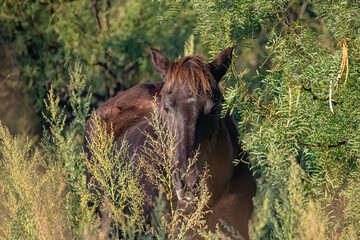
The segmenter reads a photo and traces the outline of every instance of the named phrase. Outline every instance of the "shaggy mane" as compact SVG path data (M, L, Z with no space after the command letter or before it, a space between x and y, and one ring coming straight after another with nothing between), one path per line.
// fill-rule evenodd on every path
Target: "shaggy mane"
M191 56L182 58L170 66L170 76L164 87L168 91L175 83L186 84L193 93L198 94L212 94L212 89L216 86L216 82L211 73L209 65L204 61L203 57L199 56Z

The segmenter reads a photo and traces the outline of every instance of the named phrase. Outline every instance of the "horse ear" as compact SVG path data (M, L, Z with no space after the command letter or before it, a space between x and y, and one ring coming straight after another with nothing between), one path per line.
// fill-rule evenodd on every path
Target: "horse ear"
M233 49L232 47L224 50L210 63L209 64L210 66L210 70L214 78L218 83L225 74L231 63L232 59L232 53Z
M164 81L165 81L165 77L168 71L168 69L170 65L170 60L158 50L154 48L151 48L151 56L153 65L156 70Z

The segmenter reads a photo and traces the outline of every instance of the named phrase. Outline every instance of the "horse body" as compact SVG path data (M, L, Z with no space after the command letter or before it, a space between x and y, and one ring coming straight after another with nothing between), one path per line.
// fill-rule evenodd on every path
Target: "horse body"
M205 217L210 230L214 230L219 219L223 219L229 226L233 226L243 237L248 238L248 225L253 209L252 198L255 194L256 188L255 181L247 165L242 163L235 167L233 161L242 151L238 143L238 131L232 117L228 115L224 118L219 118L219 113L222 96L217 83L225 73L230 63L232 49L226 49L211 63L206 63L199 57L189 57L181 59L177 62L171 62L159 51L152 49L152 63L164 81L163 83L140 84L114 97L98 108L97 112L102 120L113 127L115 138L119 144L125 138L130 145L130 154L135 154L144 143L146 138L144 132L154 135L153 130L146 118L151 118L153 99L157 96L157 105L167 123L178 136L175 164L177 170L173 175L173 182L176 192L175 201L180 205L185 202L191 201L193 197L191 193L205 163L209 166L210 176L207 183L212 195L208 206L211 211ZM200 149L197 161L190 174L184 176L184 169L189 168L187 159L193 157L196 149ZM148 194L154 199L157 195L157 191L144 178L143 183ZM150 215L152 209L148 206L144 209L145 215ZM91 176L87 176L89 182Z

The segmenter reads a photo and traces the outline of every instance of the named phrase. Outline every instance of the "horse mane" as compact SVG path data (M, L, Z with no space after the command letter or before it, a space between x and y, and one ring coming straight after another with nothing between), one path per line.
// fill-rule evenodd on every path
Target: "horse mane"
M211 73L209 64L204 61L202 56L195 55L182 58L175 62L171 64L169 69L170 75L164 87L165 91L170 89L176 82L182 85L186 84L191 91L195 94L201 94L199 93L207 94L211 94L213 89L216 85L216 81Z

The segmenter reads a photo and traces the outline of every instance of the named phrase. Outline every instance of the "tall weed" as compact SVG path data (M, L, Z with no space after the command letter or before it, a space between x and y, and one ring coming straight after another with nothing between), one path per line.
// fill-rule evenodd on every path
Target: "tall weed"
M75 98L85 89L86 83L80 65L76 65L74 69L70 69L71 107L83 110L74 112L74 122L69 126L65 126L65 113L59 106L59 97L55 96L51 87L45 102L47 112L42 114L50 127L44 130L40 145L36 146L30 140L22 141L16 136L11 136L7 128L0 123L0 177L1 185L0 210L1 220L0 237L7 239L72 239L77 237L85 219L87 209L81 208L81 197L76 189L85 189L84 167L82 160L81 137L80 133L84 127L85 121L87 115L90 98L89 94L84 98Z

